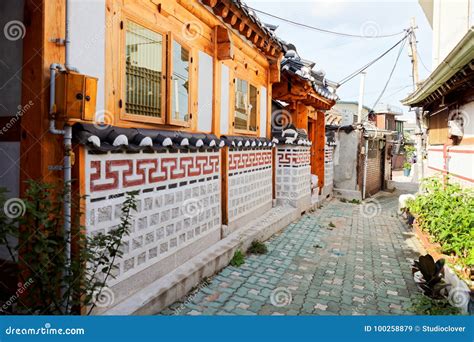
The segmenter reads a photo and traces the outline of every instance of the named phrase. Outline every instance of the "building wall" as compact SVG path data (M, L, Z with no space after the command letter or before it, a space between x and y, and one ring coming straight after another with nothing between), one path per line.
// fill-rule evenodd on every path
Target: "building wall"
M433 23L432 21L433 35L432 64L432 71L438 66L457 44L466 33L473 23L470 11L472 8L472 0L452 0L448 1L440 0L433 0Z
M345 133L344 131L339 131L337 137L339 143L337 147L337 156L339 157L334 159L334 188L339 189L355 191L355 190L359 190L358 181L357 177L359 150L360 133L357 131L353 131L349 133Z
M350 125L354 123L355 122L354 118L357 117L358 111L358 105L355 101L355 103L347 102L339 102L334 105L333 109L337 111L342 117L341 123L340 124L341 126ZM368 109L365 107L362 108L362 113L363 117L367 117L368 113Z
M331 146L327 145L325 147L325 157L324 161L325 165L324 170L325 170L324 185L324 191L322 191L326 194L331 193L333 189L334 179L334 156L335 146Z
M220 152L216 151L194 153L123 153L87 154L85 164L86 190L86 228L88 234L107 233L120 223L121 209L125 191L138 190L137 203L137 210L133 215L133 224L130 235L125 238L122 246L123 256L117 261L118 269L115 274L116 278L110 280L109 285L113 287L116 303L151 282L165 275L219 240L221 235L221 195Z
M373 195L382 189L382 185L383 175L381 167L381 163L382 153L379 147L379 140L374 140L370 139L368 146L368 159L366 183L366 197Z
M287 203L304 211L311 205L311 177L310 154L310 147L304 147L289 145L282 145L277 147L276 176L276 197L279 203Z
M442 174L444 172L449 175L451 181L457 182L466 187L474 187L474 102L469 102L460 106L456 113L459 113L463 119L463 127L464 135L459 145L453 146L452 140L447 137L448 132L447 125L447 118L453 116L453 112L445 113L444 118L438 127L432 127L436 121L430 119L430 143L427 148L427 175L430 176ZM433 144L433 141L445 142L445 144ZM438 134L437 139L432 139L432 134Z
M228 182L228 229L224 235L227 235L268 210L272 207L272 149L266 149L264 150L230 150L228 154L228 163L229 167Z

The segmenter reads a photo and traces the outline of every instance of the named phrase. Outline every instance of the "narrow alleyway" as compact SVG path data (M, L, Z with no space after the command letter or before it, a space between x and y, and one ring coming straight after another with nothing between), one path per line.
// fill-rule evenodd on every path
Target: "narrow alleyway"
M421 247L415 237L399 219L396 215L398 194L381 193L376 199L360 204L345 203L335 199L325 204L322 208L306 215L286 228L282 233L267 241L268 253L264 255L253 255L246 257L245 264L239 267L228 266L218 274L201 285L180 302L176 303L160 313L167 315L223 315L227 314L244 315L358 315L410 314L411 296L417 292L411 276L410 259L418 256Z

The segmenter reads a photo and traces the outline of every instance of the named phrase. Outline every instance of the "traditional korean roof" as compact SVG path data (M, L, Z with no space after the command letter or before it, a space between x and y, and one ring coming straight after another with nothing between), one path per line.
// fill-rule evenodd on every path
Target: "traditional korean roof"
M302 129L298 129L292 124L280 130L274 130L272 133L273 137L272 141L276 144L281 145L293 145L310 146L313 144L308 140L308 136L306 130Z
M295 75L311 84L316 93L325 98L332 101L336 101L338 97L335 92L335 89L331 90L328 86L336 87L336 83L326 80L324 71L315 69L315 63L301 58L292 44L288 44L286 47L286 51L281 63L281 71L282 73L286 72L290 74Z
M412 107L427 107L431 104L452 92L461 90L461 88L468 89L472 88L473 84L474 64L474 29L472 26L466 34L447 56L436 68L430 75L417 89L417 90L401 101L403 105L408 105Z
M135 152L142 150L165 151L168 149L188 149L192 150L209 149L216 149L225 146L225 141L216 137L215 135L183 132L164 130L158 130L131 128L122 128L111 126L101 126L97 124L88 124L78 123L73 126L73 137L75 142L88 146L92 150L99 152L118 151L122 150L126 151Z
M240 149L271 149L275 144L270 139L257 137L233 136L224 135L221 138L225 145L231 148Z
M273 25L265 25L259 18L253 10L240 0L201 0L202 3L210 8L214 14L220 17L228 24L246 38L251 40L253 45L264 53L273 56L277 56L283 49L282 42L275 36Z

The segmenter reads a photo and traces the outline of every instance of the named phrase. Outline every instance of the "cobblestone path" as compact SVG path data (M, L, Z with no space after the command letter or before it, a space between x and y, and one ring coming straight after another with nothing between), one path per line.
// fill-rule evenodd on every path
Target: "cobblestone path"
M374 200L360 204L344 203L335 199L314 212L307 214L284 229L282 233L267 241L268 254L247 256L244 265L237 267L229 266L200 286L180 302L175 303L160 313L167 315L356 315L410 314L411 298L417 291L411 275L410 260L421 254L421 247L415 237L397 216L396 211L398 194L383 194Z

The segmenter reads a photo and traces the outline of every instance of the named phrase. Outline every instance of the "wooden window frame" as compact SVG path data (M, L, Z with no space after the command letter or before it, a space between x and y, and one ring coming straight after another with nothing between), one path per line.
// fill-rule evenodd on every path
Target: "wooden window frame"
M166 123L170 125L190 128L194 117L193 113L192 100L194 95L193 88L193 84L194 80L193 76L194 60L195 60L192 47L185 42L170 31L167 34L167 67L166 80L167 94ZM189 120L186 121L172 118L172 100L171 95L172 93L171 84L173 72L173 42L175 41L189 51L189 57L188 64L189 62L188 79L189 88L188 99L188 110Z
M166 102L167 96L166 81L167 73L166 69L167 57L167 32L163 30L152 28L150 24L131 14L127 13L122 17L123 29L121 30L120 41L121 46L120 51L120 96L122 104L120 111L120 118L121 120L145 123L161 124L165 124L167 115ZM127 113L125 108L126 94L126 79L125 75L126 65L126 27L127 21L130 21L162 36L163 37L162 46L162 71L161 94L160 98L161 104L161 117L155 117L136 114Z
M231 93L229 97L231 109L230 112L232 116L232 132L237 134L253 136L259 136L260 130L260 96L261 92L260 87L256 83L252 82L247 78L240 73L234 72L232 76L233 76L233 80L232 85L230 88ZM252 86L256 89L257 93L256 106L256 130L254 131L247 129L248 130L238 129L235 126L235 94L236 80L239 79L248 82L248 93L250 97L250 86ZM250 121L250 115L247 123L247 127L249 127Z

